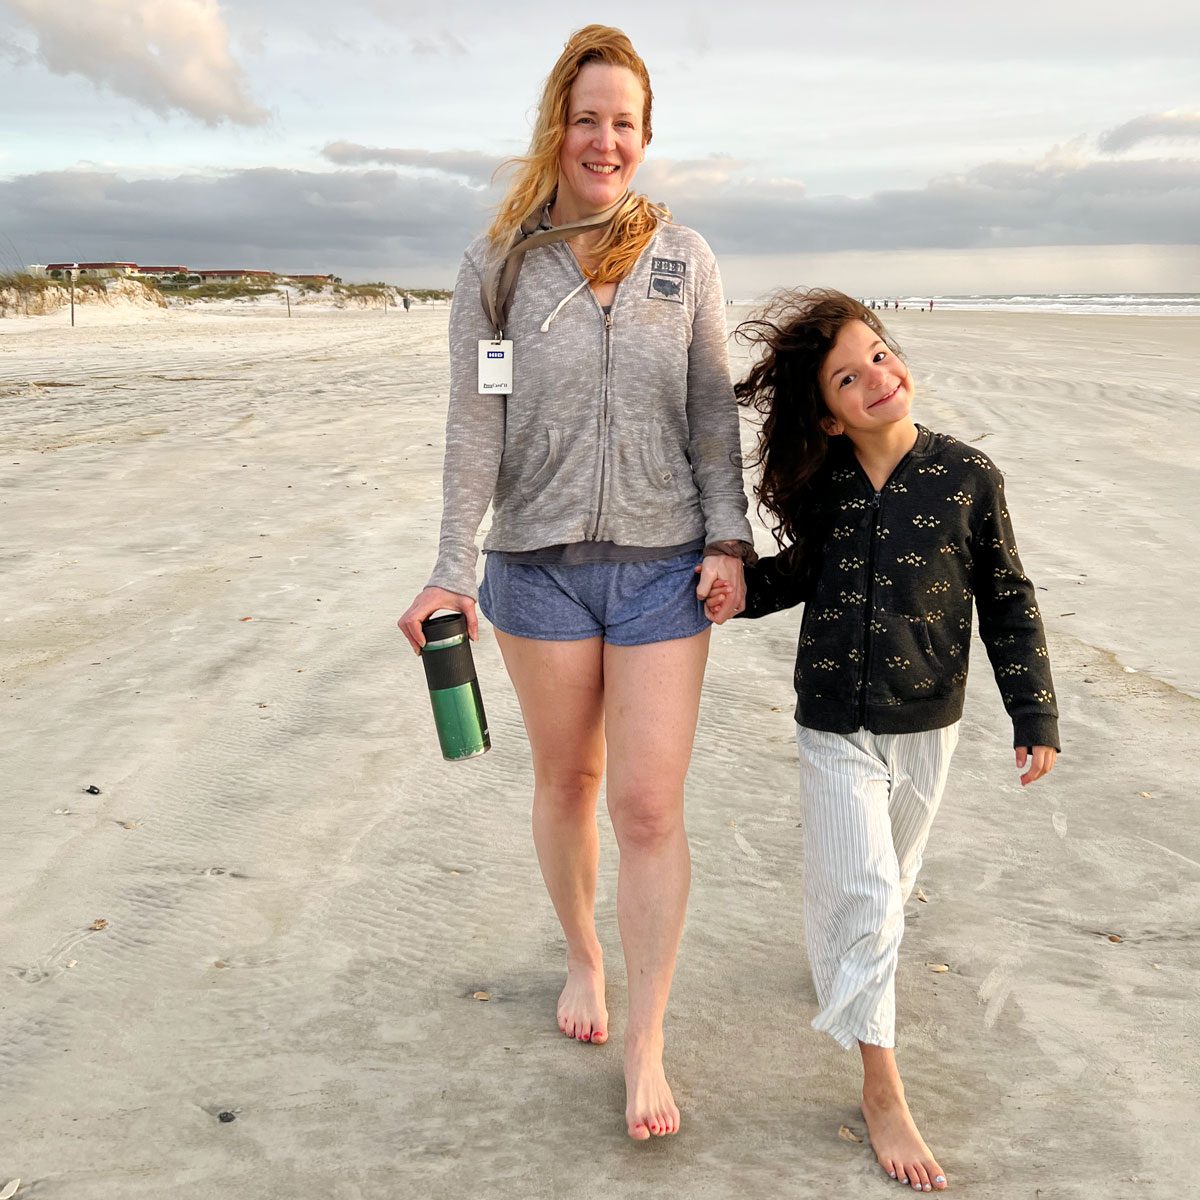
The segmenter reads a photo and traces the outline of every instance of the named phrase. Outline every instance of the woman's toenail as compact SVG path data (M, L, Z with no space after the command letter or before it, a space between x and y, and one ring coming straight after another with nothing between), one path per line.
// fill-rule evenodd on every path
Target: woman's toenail
M939 1175L935 1177L935 1183L946 1183L945 1176Z

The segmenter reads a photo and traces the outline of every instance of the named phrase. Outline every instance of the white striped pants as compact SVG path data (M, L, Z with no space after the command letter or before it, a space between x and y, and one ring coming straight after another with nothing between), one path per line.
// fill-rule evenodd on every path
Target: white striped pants
M958 738L958 723L941 729L905 734L875 734L861 729L852 734L834 734L797 725L805 841L805 929L820 1011L811 1026L829 1033L848 1049L861 1042L887 1047L895 1046L895 976L904 923L903 907L912 892Z

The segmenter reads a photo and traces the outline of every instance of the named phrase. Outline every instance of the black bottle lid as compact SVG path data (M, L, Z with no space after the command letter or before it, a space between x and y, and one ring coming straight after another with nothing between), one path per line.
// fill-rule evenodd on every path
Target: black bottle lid
M465 636L467 632L467 625L465 617L461 612L450 612L428 618L422 622L422 630L427 642L435 642L461 635Z

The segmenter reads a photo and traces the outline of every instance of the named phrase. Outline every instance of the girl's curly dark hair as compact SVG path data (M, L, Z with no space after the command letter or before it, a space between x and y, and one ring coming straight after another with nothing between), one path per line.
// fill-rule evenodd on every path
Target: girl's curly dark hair
M858 319L868 326L899 356L900 352L874 311L839 291L821 288L802 291L778 291L761 312L741 323L733 334L739 343L763 349L744 378L734 386L739 404L763 414L757 445L746 465L761 467L761 477L755 488L759 509L773 517L772 533L795 569L805 560L805 545L820 533L819 504L831 436L822 428L822 420L830 416L822 395L819 373L843 326Z

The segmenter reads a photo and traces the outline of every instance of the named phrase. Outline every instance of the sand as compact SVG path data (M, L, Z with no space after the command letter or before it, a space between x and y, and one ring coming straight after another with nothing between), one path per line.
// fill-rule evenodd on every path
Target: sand
M687 799L695 882L668 1023L668 1063L685 1124L678 1138L636 1146L624 1137L620 1041L626 1002L614 911L616 853L605 819L599 907L615 1039L605 1048L566 1044L553 1023L562 952L528 833L530 769L516 705L487 626L476 652L495 750L468 765L439 759L420 667L393 626L433 560L447 372L444 309L297 314L214 306L162 313L100 313L0 321L0 702L3 725L0 1023L0 1179L35 1197L514 1197L897 1195L864 1145L838 1137L841 1125L861 1135L856 1058L807 1028L815 1007L802 941L802 847L790 711L796 612L716 631ZM978 644L961 746L910 915L898 988L900 1055L914 1111L960 1196L1179 1197L1193 1193L1200 1107L1200 838L1194 814L1200 740L1200 650L1188 624L1198 586L1194 514L1200 441L1193 361L1200 320L904 311L891 318L918 378L917 419L970 440L1002 463L1026 566L1040 587L1062 710L1066 753L1052 778L1023 793L1014 780L1007 722Z

